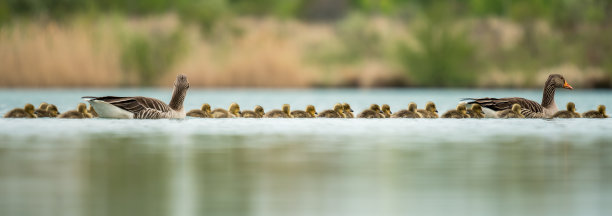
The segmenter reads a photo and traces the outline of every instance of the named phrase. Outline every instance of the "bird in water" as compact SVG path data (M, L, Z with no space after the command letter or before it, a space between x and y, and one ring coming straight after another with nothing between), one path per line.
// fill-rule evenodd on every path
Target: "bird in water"
M525 117L522 113L522 108L520 104L513 104L511 108L512 109L503 110L498 112L497 116L500 118L525 118Z
M597 110L594 110L588 111L582 114L583 117L586 118L608 118L608 115L606 115L606 107L603 105L598 105Z
M342 104L338 103L334 105L333 110L326 110L318 114L317 118L345 118L344 111L344 107Z
M203 103L200 109L193 109L186 113L186 116L202 118L212 118L211 107L208 103Z
M559 111L553 115L553 118L579 118L582 116L577 112L576 111L575 105L573 102L569 102L566 107L568 109L566 110Z
M421 114L422 118L438 118L438 111L435 104L432 102L430 101L426 103L425 109L417 109L417 112Z
M293 117L294 118L315 118L318 114L315 109L314 105L308 105L305 111L299 110L295 110L291 112L291 114Z
M290 106L289 104L285 104L282 106L282 110L280 110L276 109L268 112L264 115L264 118L293 118L290 111Z
M241 117L244 118L263 118L263 117L265 114L263 107L259 105L256 105L253 111L249 110L242 111Z
M467 111L467 113L470 117L471 118L475 118L480 119L478 118L483 118L485 117L485 113L483 112L482 107L478 104L473 104L470 110Z
M464 103L460 103L455 110L450 110L443 114L442 117L443 118L470 118L470 117L467 113L467 109L465 104Z
M384 115L383 115L379 105L375 104L371 104L373 105L370 105L369 109L367 109L361 112L358 116L358 118L384 118Z
M66 118L75 119L92 118L92 115L88 113L87 109L87 105L83 103L79 103L77 107L77 110L72 110L65 112L58 116L58 118Z
M16 108L8 112L4 115L4 118L37 118L37 115L33 112L35 112L35 109L33 105L28 103L28 104L25 105L23 109L21 108Z
M412 102L408 104L408 109L398 111L391 116L393 118L421 118L422 116L417 110L417 104L413 102Z

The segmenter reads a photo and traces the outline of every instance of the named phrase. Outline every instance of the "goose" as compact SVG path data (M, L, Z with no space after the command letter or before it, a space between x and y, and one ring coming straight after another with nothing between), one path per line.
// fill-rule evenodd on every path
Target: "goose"
M470 118L470 117L467 113L467 109L465 104L463 103L462 103L458 105L455 110L450 110L443 114L442 117L443 118Z
M92 115L92 117L99 117L99 116L91 104L89 106L88 113Z
M267 112L264 116L264 118L293 118L293 117L290 112L290 106L289 104L285 104L282 106L282 110L278 110L278 109Z
M58 118L68 118L75 119L92 118L92 115L88 113L87 109L87 105L83 103L79 103L77 107L77 110L71 110L61 114L61 115L58 116Z
M553 115L553 118L580 118L581 116L580 114L576 112L575 104L573 102L569 102L566 107L568 109L559 111Z
M343 105L339 103L338 103L334 105L333 110L326 110L320 113L317 117L320 118L344 118L345 116L344 114L343 116L344 109Z
M417 112L421 114L422 118L438 118L438 109L437 111L435 104L432 102L430 101L426 103L425 109L417 109Z
M226 110L222 108L218 108L212 111L211 114L212 118L229 118L240 117L241 115L241 113L239 105L236 103L232 103L229 108L230 109Z
M467 111L467 113L470 117L471 118L475 118L480 119L478 118L483 118L485 117L485 113L483 112L482 107L478 104L473 104L470 110Z
M597 110L594 110L588 111L582 114L583 118L608 118L608 115L606 115L606 107L603 105L598 105Z
M354 118L354 116L353 112L354 112L348 103L343 103L343 111L347 119L348 118Z
M165 118L176 119L184 119L186 115L184 111L183 104L187 91L189 87L189 83L186 76L181 74L176 77L172 97L169 104L167 104L157 99L146 97L137 96L135 97L118 97L114 96L96 97L92 97L88 96L83 98L87 101L94 107L100 118L138 119L161 119Z
M358 116L358 118L384 118L384 116L378 104L372 104L369 108L361 112Z
M263 107L256 105L253 111L250 110L242 111L241 117L246 118L262 118L265 114Z
M390 118L392 114L392 112L390 110L390 106L387 104L383 104L381 109L382 111L382 115L383 113L384 118Z
M318 114L316 111L315 107L312 105L308 105L305 111L299 110L292 111L291 114L293 117L294 118L315 118Z
M541 104L534 101L523 98L516 97L508 98L467 98L463 100L470 100L467 104L478 104L485 108L495 111L500 111L510 109L513 104L519 104L522 108L521 113L528 118L550 118L559 110L555 102L554 97L556 88L560 88L573 89L573 87L569 85L563 76L559 74L551 74L546 81L544 87L542 100Z
M8 112L4 115L4 118L37 118L37 115L33 112L35 112L34 106L33 105L28 103L28 104L25 105L23 109L19 108L16 108Z
M422 116L421 114L417 112L417 107L416 103L412 102L408 104L408 109L404 110L401 110L397 112L390 117L394 118L422 118Z
M513 104L511 109L503 110L498 112L497 116L500 118L524 118L526 117L522 114L522 110L523 110L520 104Z
M211 107L208 103L204 103L201 107L200 109L193 109L186 113L186 116L202 118L211 118L212 116L211 111Z

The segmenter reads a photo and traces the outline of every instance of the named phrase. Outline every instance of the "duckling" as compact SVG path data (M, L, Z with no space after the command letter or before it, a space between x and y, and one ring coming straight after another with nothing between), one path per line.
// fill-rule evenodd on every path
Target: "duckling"
M317 117L320 118L345 118L344 111L344 107L342 104L338 103L334 105L333 110L326 110L319 114L318 115Z
M417 109L417 111L420 115L421 113L422 118L438 118L438 109L437 111L435 104L432 102L430 101L426 103L425 109Z
M482 107L478 104L473 104L470 110L467 111L467 113L470 117L471 118L478 118L476 119L484 118L485 116L484 111L483 113Z
M378 104L372 104L369 109L367 109L361 112L358 116L358 118L384 118L384 116Z
M525 118L525 117L521 112L521 106L518 104L513 104L512 109L508 109L504 110L498 112L497 116L500 118Z
M343 110L346 117L347 118L354 118L354 116L353 112L354 112L348 103L343 103Z
M581 117L579 113L576 112L575 105L573 102L569 102L566 107L568 109L566 110L562 110L555 113L552 118L579 118Z
M56 117L60 114L59 113L56 106L52 104L48 104L44 102L43 102L35 112L35 113L39 118L42 117Z
M586 112L582 114L583 118L607 118L610 116L606 115L606 107L603 105L598 105L597 110L593 110Z
M390 118L392 114L392 112L390 110L390 106L387 104L383 104L382 107L382 113L385 119L386 118Z
M418 113L417 111L417 107L416 103L412 102L408 105L408 109L406 110L401 110L397 112L390 117L394 118L422 118L422 114Z
M92 105L91 104L89 105L88 114L89 112L92 116L93 117L99 117L99 116Z
M211 112L211 116L214 118L229 118L240 117L241 112L240 109L239 105L236 103L232 103L229 108L229 111L221 108L218 108L214 110Z
M56 106L53 104L49 104L46 109L48 117L52 117L54 118L61 114L58 110Z
M37 115L33 112L35 112L34 106L33 105L28 103L28 104L25 105L23 109L19 108L16 108L8 112L4 115L4 118L37 118Z
M47 106L48 108L48 103L44 102L43 102L38 106L40 107L36 109L35 112L38 116L38 117L42 117L36 113L42 111L42 112L46 112Z
M299 110L292 111L291 114L293 117L294 118L315 118L318 114L316 111L315 107L312 105L308 105L305 111Z
M278 109L267 112L264 116L264 118L293 118L293 117L290 112L290 106L289 104L285 104L282 106L282 110L278 110Z
M204 103L201 107L200 109L193 109L186 113L186 116L202 118L211 118L212 116L211 111L211 107L208 103Z
M87 109L87 105L83 103L79 103L77 107L77 110L71 110L61 114L61 115L58 116L58 118L68 118L75 119L92 118L92 115L88 113Z
M253 111L250 110L242 111L241 117L246 118L262 118L265 114L263 107L256 105Z
M470 117L467 113L467 109L465 104L463 103L462 103L457 106L456 110L450 110L443 114L442 117L443 118L470 118Z

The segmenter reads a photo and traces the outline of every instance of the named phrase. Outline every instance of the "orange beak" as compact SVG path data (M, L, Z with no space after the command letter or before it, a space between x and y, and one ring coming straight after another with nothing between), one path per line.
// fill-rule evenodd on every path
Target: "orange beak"
M563 88L569 89L571 90L574 88L572 86L567 83L567 82L566 80L563 86Z

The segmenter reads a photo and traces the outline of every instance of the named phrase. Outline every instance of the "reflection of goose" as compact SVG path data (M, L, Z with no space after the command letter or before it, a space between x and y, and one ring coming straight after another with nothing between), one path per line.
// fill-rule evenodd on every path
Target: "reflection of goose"
M317 117L320 118L344 118L345 116L343 115L344 109L343 105L339 103L337 103L336 105L335 103L333 110L326 110L320 113Z
M522 107L518 104L513 104L511 109L505 110L498 112L497 116L500 118L522 118L526 117L521 113Z
M417 109L417 111L420 115L421 113L422 118L438 118L438 111L434 103L430 101L426 103L425 109Z
M384 118L384 116L378 104L372 104L369 108L361 112L358 116L358 118Z
M212 118L229 118L240 117L241 115L241 113L239 105L236 103L232 103L229 108L229 110L226 110L222 108L218 108L212 111L211 114Z
M597 110L592 110L584 113L581 115L585 118L608 118L608 115L606 115L606 107L603 105L598 105Z
M200 109L193 109L186 113L186 116L202 118L211 118L212 116L211 111L211 107L208 103L204 103L201 107Z
M315 118L318 113L316 111L315 107L312 105L308 105L305 111L299 110L292 111L291 114L293 117L294 118Z
M542 103L540 104L534 101L523 98L516 97L508 98L468 98L468 100L472 100L467 104L480 104L482 107L490 109L494 111L499 111L511 109L512 104L519 104L522 108L521 113L528 118L548 118L553 116L558 110L554 98L556 88L560 88L573 89L566 81L562 75L556 74L550 74L545 84L543 94Z
M354 118L353 110L352 110L351 106L347 103L343 103L343 111L345 115L346 118Z
M417 112L417 107L416 103L412 102L408 105L408 109L404 110L397 111L396 113L392 115L392 118L420 118L423 116Z
M4 115L4 118L37 118L36 114L35 113L34 114L35 110L33 105L28 103L28 104L25 105L23 109L19 108L16 108L8 112Z
M575 105L573 102L569 102L566 107L568 109L566 110L559 111L553 115L553 118L579 118L581 117L579 113L576 112Z
M484 111L483 113L482 107L478 104L473 104L470 110L469 109L467 113L470 117L471 118L484 118L485 116Z
M242 111L241 117L244 118L262 118L265 114L263 107L256 105L253 111L249 110Z
M390 110L390 106L387 104L383 104L381 110L384 117L385 118L390 118L392 114L392 112Z
M443 114L442 117L443 118L470 118L470 117L467 113L467 109L464 103L460 103L455 110L450 110Z
M77 107L77 110L72 110L65 112L58 116L58 118L70 118L77 119L88 118L92 118L92 115L87 112L87 105L83 103L79 103Z
M174 84L174 88L171 100L169 104L167 104L157 99L146 97L117 97L113 96L99 97L84 97L95 109L100 118L121 118L130 119L134 118L139 119L158 119L167 118L180 119L185 118L186 115L183 109L183 104L189 85L186 75L178 75Z
M278 110L278 109L267 112L264 116L264 118L292 118L290 111L290 106L289 104L285 104L282 106L282 110Z

